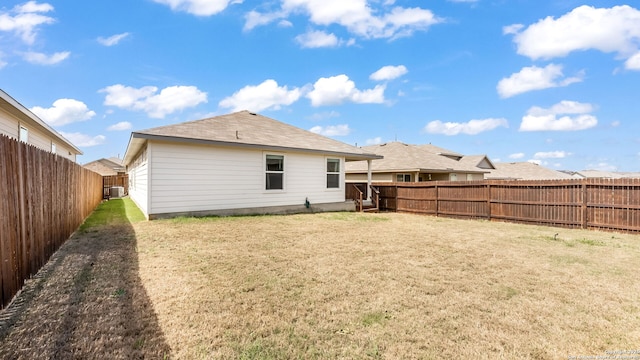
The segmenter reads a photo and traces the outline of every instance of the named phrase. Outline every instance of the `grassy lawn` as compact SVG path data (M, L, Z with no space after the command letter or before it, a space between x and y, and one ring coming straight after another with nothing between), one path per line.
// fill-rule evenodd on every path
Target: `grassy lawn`
M467 221L403 214L370 214L344 213L195 219L191 218L129 222L140 218L127 198L122 205L101 213L102 220L91 219L60 251L67 255L43 277L41 286L26 303L27 310L0 341L0 357L51 358L53 354L110 358L241 359L409 358L424 359L479 358L532 359L566 359L571 356L603 356L617 350L637 350L640 343L640 236L478 221ZM93 265L73 266L64 260L77 253L88 254ZM60 340L61 320L51 314L71 314L65 324L75 329Z

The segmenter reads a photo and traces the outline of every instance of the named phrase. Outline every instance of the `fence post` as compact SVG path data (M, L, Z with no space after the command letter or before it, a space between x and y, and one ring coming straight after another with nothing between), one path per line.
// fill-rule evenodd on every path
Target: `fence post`
M582 191L582 224L582 229L587 229L588 225L588 194L587 179L585 178L586 179L582 179L582 185L581 183Z
M438 181L436 181L435 186L435 216L438 217L439 215L439 192Z
M491 186L490 182L487 182L487 218L490 222L491 218Z

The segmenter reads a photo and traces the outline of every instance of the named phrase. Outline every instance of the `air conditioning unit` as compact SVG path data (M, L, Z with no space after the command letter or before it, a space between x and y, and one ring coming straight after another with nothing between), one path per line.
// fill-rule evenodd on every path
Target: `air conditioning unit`
M124 196L124 187L118 186L114 187L111 187L110 190L110 197L113 198L120 198Z

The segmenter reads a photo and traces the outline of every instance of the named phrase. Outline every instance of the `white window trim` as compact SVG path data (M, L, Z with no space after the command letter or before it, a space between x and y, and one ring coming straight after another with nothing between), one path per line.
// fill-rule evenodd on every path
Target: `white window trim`
M51 142L51 151L53 154L57 154L57 145L53 142Z
M333 157L325 157L324 167L325 173L325 190L328 191L340 191L342 190L344 185L343 186L344 181L343 172L344 166L343 161L341 158ZM328 174L338 174L339 179L338 182L338 187L333 188L329 188L327 185L327 175L330 175ZM328 160L338 160L339 164L339 170L337 173L335 172L328 172L327 170L327 166Z
M403 178L403 181L401 181L402 182L411 182L411 174L409 173L396 173L395 176L396 177L395 181L398 182L400 182L400 181L398 181L398 177L400 174ZM409 181L405 181L405 177L408 175L409 177Z
M19 140L25 143L28 143L29 137L29 132L28 128L22 125L19 125L19 132L18 136ZM23 133L23 129L26 137L25 139L23 139L22 135Z
M278 193L282 193L286 192L287 188L287 175L286 177L287 171L287 163L288 163L286 154L282 153L274 152L263 152L262 160L262 172L261 170L262 178L262 186L263 192L269 194ZM283 156L283 168L282 175L283 173L282 184L282 189L267 189L266 178L266 174L268 173L266 169L266 159L268 155Z

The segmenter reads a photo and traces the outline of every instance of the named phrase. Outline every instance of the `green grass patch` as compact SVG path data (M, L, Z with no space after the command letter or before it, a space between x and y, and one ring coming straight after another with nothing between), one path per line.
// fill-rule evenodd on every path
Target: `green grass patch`
M583 244L591 246L606 246L606 244L604 241L591 239L584 238L582 239L578 239L577 242Z
M391 220L387 217L374 214L368 214L349 212L336 212L332 213L326 213L321 215L321 217L328 220L347 221L370 222L376 222L387 221Z
M92 213L79 228L79 232L91 232L94 228L107 225L117 225L133 223L145 220L144 214L140 211L130 198L120 198L102 202Z
M362 317L361 321L364 326L371 326L375 324L379 324L381 325L385 323L386 321L390 319L390 316L387 311L378 311L374 312L367 313Z

